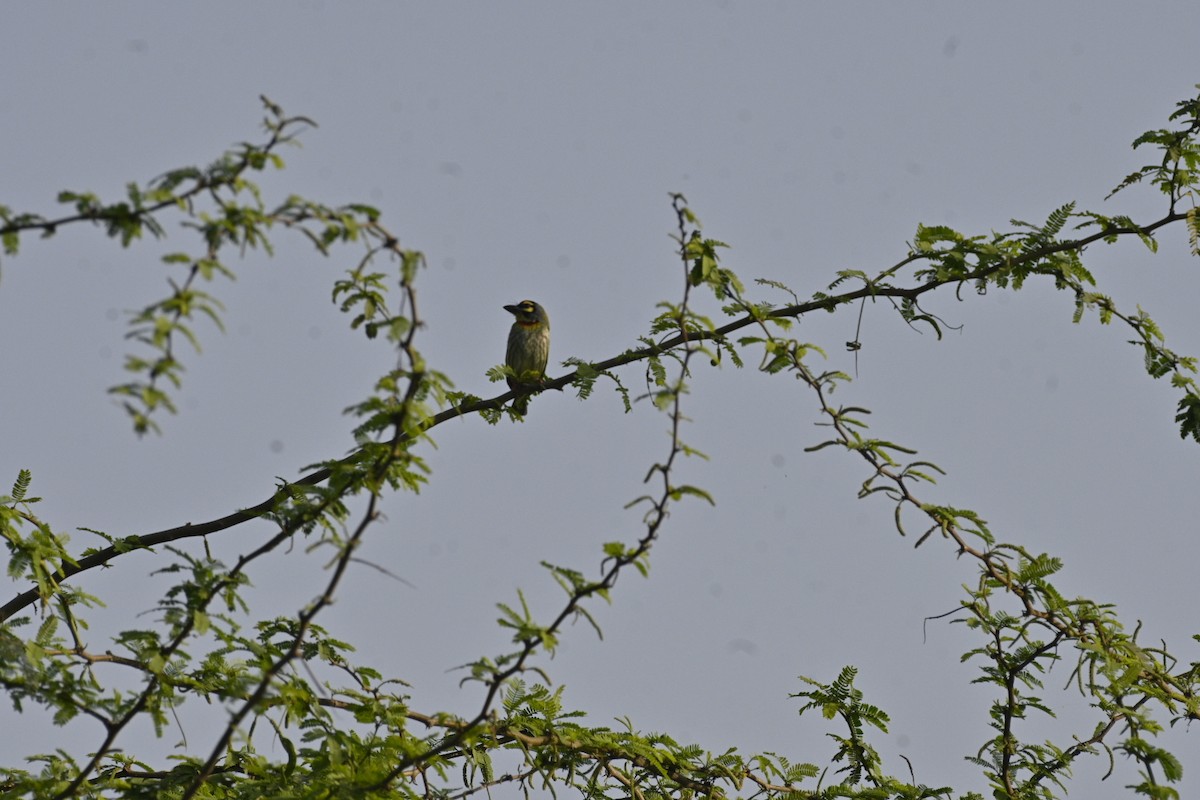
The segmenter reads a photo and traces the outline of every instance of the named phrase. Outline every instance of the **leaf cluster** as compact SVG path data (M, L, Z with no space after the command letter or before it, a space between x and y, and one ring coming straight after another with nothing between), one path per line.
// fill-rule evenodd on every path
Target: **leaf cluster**
M126 360L134 379L117 387L139 433L158 428L151 417L182 387L174 343L181 337L200 349L192 321L202 316L221 326L220 300L197 287L232 274L226 252L270 251L275 228L300 232L323 257L356 252L330 295L352 328L395 349L398 362L351 408L350 455L316 463L297 481L281 481L263 503L215 519L140 536L97 535L105 545L74 553L68 537L35 516L30 474L23 469L0 506L9 577L28 587L0 609L0 682L17 712L44 711L59 725L92 725L96 744L81 756L65 750L29 755L24 766L0 765L0 792L12 797L468 797L508 783L527 793L567 789L588 798L629 797L931 798L953 792L897 777L870 742L871 729L886 733L890 718L854 685L859 670L848 665L829 684L806 678L799 711L837 722L831 755L797 762L771 752L743 757L733 747L717 754L633 726L592 726L551 681L547 664L573 621L600 631L590 605L610 601L622 573L649 575L651 555L676 503L691 497L714 503L714 495L679 478L683 457L705 455L685 440L686 406L702 365L750 365L814 399L824 438L808 449L851 453L867 466L859 495L890 502L900 536L918 519L916 546L940 541L975 571L955 616L978 641L963 657L992 692L988 737L970 757L998 798L1054 797L1068 788L1072 768L1081 758L1122 753L1138 765L1137 794L1171 798L1182 762L1154 741L1165 725L1200 719L1200 670L1123 627L1112 605L1064 595L1054 584L1062 561L1004 541L979 512L923 497L943 471L913 448L869 432L869 409L831 401L851 376L822 366L826 348L791 337L805 314L857 306L860 329L846 347L859 351L862 314L884 301L909 325L941 332L947 323L921 304L936 293L1015 291L1039 279L1073 295L1076 322L1093 309L1102 323L1127 325L1153 379L1168 376L1179 393L1180 434L1200 441L1200 402L1194 358L1176 354L1146 311L1124 312L1099 290L1082 257L1089 245L1136 237L1153 252L1159 230L1184 221L1195 250L1198 99L1179 104L1171 129L1149 132L1134 143L1160 148L1161 159L1119 185L1118 191L1146 179L1169 198L1167 215L1147 224L1061 205L1039 224L1013 220L1010 232L968 235L944 226L919 226L901 261L876 272L849 268L807 299L777 280L758 279L759 297L722 260L728 244L702 235L699 220L682 195L673 195L680 295L662 302L633 346L606 360L568 358L569 374L541 381L537 391L574 385L579 400L593 399L600 378L610 379L625 412L641 401L661 413L669 435L665 453L644 472L644 491L627 505L642 512L637 535L603 544L594 570L542 562L563 597L548 613L525 599L499 604L499 625L511 635L510 648L463 665L463 685L479 692L469 712L420 711L403 679L357 661L354 647L319 624L389 497L424 487L432 473L422 453L436 425L475 413L496 424L513 392L486 399L455 390L451 378L430 367L417 347L416 282L425 261L381 224L379 210L360 204L332 208L294 196L270 206L246 174L283 164L275 151L308 123L265 100L267 142L240 145L209 167L173 170L111 204L83 191L62 194L73 213L55 220L0 209L0 230L6 255L16 255L25 232L53 235L61 225L90 221L124 245L167 231L158 218L169 211L200 236L199 250L163 259L184 272L165 296L133 316L129 337L149 354ZM79 574L101 566L130 567L132 551L151 556L170 584L137 625L117 632L103 649L88 645L89 619L103 604L77 587ZM257 618L248 590L254 573L296 543L325 560L325 578L315 598L294 613ZM200 704L221 709L227 722L200 750L190 746L161 764L143 760L123 747L136 721L168 736ZM1068 740L1033 740L1031 718L1056 713L1044 680L1059 662L1070 667L1069 683L1090 707L1095 725ZM206 538L259 520L231 562L212 557ZM617 371L638 361L645 392L634 397ZM494 382L514 375L502 365L487 373Z

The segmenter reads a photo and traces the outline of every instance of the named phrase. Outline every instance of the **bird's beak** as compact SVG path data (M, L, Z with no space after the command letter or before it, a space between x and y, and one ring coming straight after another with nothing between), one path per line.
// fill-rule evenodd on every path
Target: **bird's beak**
M519 307L515 305L506 305L502 308L515 316L519 314Z

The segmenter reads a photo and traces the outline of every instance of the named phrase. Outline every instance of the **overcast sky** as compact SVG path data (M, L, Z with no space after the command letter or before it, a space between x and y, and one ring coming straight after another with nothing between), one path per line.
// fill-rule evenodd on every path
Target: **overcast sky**
M7 4L0 19L0 204L53 216L58 190L91 190L114 200L125 185L186 164L207 164L236 141L261 139L259 93L318 122L282 172L261 178L270 203L294 192L330 204L367 201L429 265L417 283L426 325L417 347L465 392L499 394L483 373L501 361L510 317L501 307L527 297L543 303L553 320L552 360L609 358L635 343L660 301L679 297L668 192L683 192L742 279L773 278L808 296L848 267L874 272L902 258L918 223L951 225L968 234L1010 229L1011 217L1040 221L1064 202L1150 221L1165 210L1148 186L1102 201L1123 176L1158 156L1128 147L1200 83L1196 3L960 3L212 4ZM623 577L610 606L594 608L606 640L577 625L546 669L596 725L618 717L714 749L769 750L823 764L832 751L820 719L796 719L797 674L830 680L845 663L860 667L859 687L893 719L877 743L897 775L907 755L921 783L985 790L966 757L984 741L990 696L958 655L976 644L962 627L922 619L954 608L977 569L937 537L917 551L894 531L887 502L855 499L865 465L845 452L802 452L822 438L814 397L792 379L699 367L684 438L713 459L683 463L677 479L709 489L718 506L679 505L653 554L651 578ZM161 419L165 435L138 440L105 388L123 380L124 315L167 292L161 253L195 246L174 224L168 240L123 250L94 229L72 228L0 262L0 483L30 467L43 516L60 531L85 526L120 536L210 519L266 498L277 480L352 446L344 407L365 396L395 355L349 331L328 295L355 252L325 260L281 229L274 260L255 252L234 265L239 280L211 287L227 308L225 335L200 323L204 354L187 357L179 416ZM857 364L842 344L855 337L855 311L802 320L798 335L827 348L831 366L859 374L835 399L872 408L872 434L914 447L950 473L925 499L979 511L999 538L1065 558L1059 590L1117 604L1128 627L1145 620L1144 641L1168 640L1184 662L1193 659L1198 450L1175 433L1173 390L1146 377L1127 330L1071 323L1072 297L1034 281L1020 293L938 295L927 306L959 329L940 340L908 330L885 303L866 307ZM604 388L584 404L568 393L537 397L524 424L489 427L476 417L437 428L428 490L390 498L361 555L410 582L410 587L362 565L319 622L358 647L362 662L412 682L415 710L472 713L481 696L449 668L508 648L493 607L523 587L544 620L560 606L560 593L538 565L543 559L596 574L602 542L639 536L641 512L621 510L667 447L666 419L642 403L629 416ZM1200 355L1199 270L1177 225L1153 257L1135 242L1090 248L1086 263L1123 310L1144 306L1178 352ZM165 585L150 557L131 557L82 583L111 604L91 617L98 632L134 625ZM324 585L323 559L297 547L252 574L262 613L293 613ZM86 720L64 733L23 719L19 742L6 706L0 709L0 763L67 740L84 751L102 735ZM212 537L226 558L263 540L270 527L261 522ZM1081 796L1114 797L1136 779L1128 766L1101 788L1077 784ZM1063 669L1048 680L1047 699L1077 705ZM1044 735L1090 732L1090 716L1046 728ZM1186 759L1196 734L1167 740ZM1076 771L1083 782L1106 769L1100 759ZM171 736L146 752L168 753Z

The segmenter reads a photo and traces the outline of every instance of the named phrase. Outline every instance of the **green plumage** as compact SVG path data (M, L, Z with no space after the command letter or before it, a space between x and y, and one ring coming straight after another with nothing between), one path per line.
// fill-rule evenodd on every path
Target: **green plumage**
M541 385L544 380L549 353L550 331L548 315L541 306L529 299L516 304L503 307L516 318L509 334L506 355L506 363L517 377L507 378L510 389L527 388ZM524 415L528 409L529 394L513 400L513 412Z

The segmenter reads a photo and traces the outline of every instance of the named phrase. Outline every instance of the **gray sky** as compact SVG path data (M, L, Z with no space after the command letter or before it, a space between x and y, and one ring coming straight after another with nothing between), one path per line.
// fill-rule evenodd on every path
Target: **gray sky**
M733 245L724 262L743 277L782 280L803 296L825 289L839 268L878 270L902 258L918 222L951 225L968 234L1010 229L1011 217L1039 222L1062 203L1153 220L1165 207L1148 187L1102 199L1125 175L1156 156L1128 147L1195 90L1200 6L1190 3L1003 4L880 3L314 4L8 5L1 26L0 204L53 216L59 189L93 190L107 198L178 165L208 163L234 142L259 139L259 93L320 123L262 184L270 201L294 192L326 203L367 202L430 264L418 284L426 327L417 346L465 392L499 394L482 373L502 360L509 318L500 306L530 296L553 318L552 358L605 359L634 344L661 300L679 295L668 192L684 192L710 235ZM964 757L984 741L990 692L966 685L978 672L957 657L975 644L961 627L922 619L954 608L976 569L938 538L916 551L895 533L887 503L854 499L865 466L844 452L803 453L821 438L814 397L792 380L698 368L684 437L713 460L685 462L677 478L712 491L718 507L677 506L653 555L651 579L622 578L612 606L593 608L607 639L576 626L547 670L597 725L618 716L718 751L767 749L823 764L831 750L818 719L796 720L798 673L830 680L845 663L860 667L859 687L892 717L891 733L876 740L897 774L908 756L921 783L983 790ZM123 315L167 291L159 254L195 246L185 231L126 250L78 226L45 243L28 237L0 275L0 482L30 467L44 517L59 530L85 526L122 536L215 517L266 498L276 479L352 445L342 408L364 396L395 355L347 330L328 293L354 253L326 261L281 230L276 259L253 253L213 290L227 307L225 335L201 324L204 355L189 355L179 416L162 419L165 435L138 441L105 389L123 379ZM999 538L1065 558L1059 590L1117 604L1128 627L1145 619L1144 641L1167 640L1185 662L1196 616L1178 611L1195 580L1198 450L1175 433L1173 390L1146 377L1127 330L1071 323L1072 298L1036 281L1019 293L939 295L927 307L961 329L941 341L908 330L885 303L866 308L856 382L839 391L838 401L872 408L872 434L915 447L950 473L925 498L979 511ZM363 662L413 682L414 709L470 713L480 696L448 668L508 649L493 606L523 588L546 619L561 603L540 559L595 572L602 542L639 536L640 512L621 510L667 445L666 419L644 404L625 417L616 396L601 389L587 404L557 393L536 399L523 426L469 419L436 429L432 484L418 496L392 496L362 555L411 581L411 588L362 566L320 623L357 646ZM1181 225L1164 234L1157 257L1132 242L1088 250L1086 264L1125 311L1144 306L1179 353L1200 354L1197 265ZM85 580L111 607L91 615L97 632L133 623L165 584L141 556ZM297 548L253 573L263 614L293 612L323 586L322 559ZM65 733L23 719L20 742L0 707L0 756L11 765L37 741L95 743L101 735L84 720ZM831 367L853 371L854 312L803 320L799 335L828 349ZM212 544L228 557L267 536L265 522L220 534ZM1064 668L1047 680L1046 698L1077 706ZM1127 770L1087 796L1116 796L1135 776ZM1089 731L1088 716L1047 726L1045 735ZM1164 742L1184 756L1196 746L1178 732ZM1084 782L1105 769L1099 760L1076 772ZM208 752L199 722L190 743ZM147 752L169 753L171 735Z

